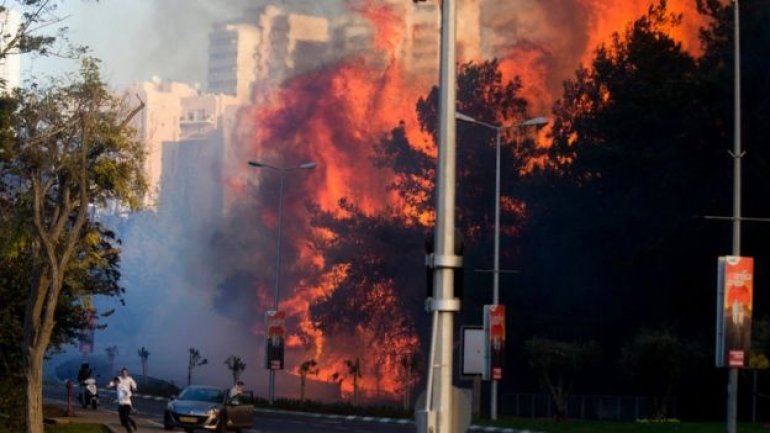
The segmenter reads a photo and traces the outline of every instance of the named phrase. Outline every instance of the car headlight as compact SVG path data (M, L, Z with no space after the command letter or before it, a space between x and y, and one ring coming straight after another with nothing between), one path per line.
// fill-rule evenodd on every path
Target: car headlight
M218 415L219 410L220 409L215 407L210 409L206 412L206 415L210 417L213 417Z

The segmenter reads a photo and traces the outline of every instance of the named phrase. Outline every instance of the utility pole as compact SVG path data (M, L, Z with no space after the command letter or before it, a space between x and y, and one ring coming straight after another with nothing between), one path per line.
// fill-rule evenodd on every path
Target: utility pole
M732 244L732 256L740 256L741 226L741 160L744 155L741 144L741 113L740 46L739 1L734 0L734 148L732 154L734 164L733 195ZM726 433L736 433L737 405L738 379L738 369L734 367L729 367L728 374L727 418Z
M439 134L437 176L436 180L437 196L436 210L435 253L427 257L427 264L434 269L433 297L429 305L433 315L433 324L425 409L418 412L417 426L420 433L454 433L457 428L454 421L452 376L453 366L453 314L460 309L460 301L454 297L454 268L461 267L461 258L455 254L456 138L456 57L455 53L456 33L456 0L442 0L439 96Z

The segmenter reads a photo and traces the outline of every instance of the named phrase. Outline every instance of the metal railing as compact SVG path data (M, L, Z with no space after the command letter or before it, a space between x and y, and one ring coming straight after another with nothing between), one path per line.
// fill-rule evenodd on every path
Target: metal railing
M592 395L573 395L568 398L567 407L567 418L574 419L633 421L650 417L650 403L648 397L630 396ZM549 395L541 393L506 393L501 396L501 413L506 416L510 416L522 418L553 418L556 414L555 408ZM677 418L677 399L672 399L669 405L667 418Z

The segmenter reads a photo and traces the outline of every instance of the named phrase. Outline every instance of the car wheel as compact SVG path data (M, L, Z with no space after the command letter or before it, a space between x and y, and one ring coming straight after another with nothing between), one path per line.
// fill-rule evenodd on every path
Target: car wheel
M217 420L217 426L215 431L218 433L226 433L227 431L226 420L222 417L220 416Z
M169 412L165 412L164 415L164 429L167 430L173 430L174 428L174 424L172 420L171 421L171 416Z

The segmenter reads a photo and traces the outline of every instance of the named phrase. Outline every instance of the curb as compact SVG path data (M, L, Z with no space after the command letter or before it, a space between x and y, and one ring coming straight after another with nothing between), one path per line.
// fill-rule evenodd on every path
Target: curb
M415 421L411 419L350 415L329 414L308 412L303 412L275 409L255 408L253 411L263 413L272 413L290 415L298 415L313 418L321 418L342 420L349 421L356 421L387 424L398 424L402 425L415 424ZM488 433L542 433L542 432L530 430L521 430L510 428L476 425L470 425L467 431L476 431Z

